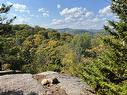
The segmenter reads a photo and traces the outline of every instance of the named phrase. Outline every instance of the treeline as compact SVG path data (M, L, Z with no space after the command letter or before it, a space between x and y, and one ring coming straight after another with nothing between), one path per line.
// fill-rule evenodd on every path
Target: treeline
M32 27L28 25L7 25L7 28L4 24L3 27L3 29L8 30L7 33L1 32L0 39L1 45L1 56L2 70L12 69L13 70L21 70L25 72L34 73L43 72L41 71L51 70L61 72L68 72L69 68L71 70L70 66L68 65L72 65L72 66L80 62L82 56L85 55L85 50L91 47L91 38L89 34L85 33L82 36L78 35L73 36L67 33L61 34L58 32L54 30L49 30L38 26Z
M38 26L33 27L24 24L20 25L10 25L15 18L15 17L10 20L2 19L0 21L0 69L5 70L11 69L14 70L20 70L27 73L37 73L50 70L75 76L80 77L86 82L94 88L97 94L104 95L127 95L127 52L127 21L126 23L127 15L126 9L127 5L123 0L112 0L112 5L111 7L113 12L119 16L119 21L115 22L116 21L109 21L109 26L104 26L105 31L95 33L94 35L91 35L87 32L80 35L72 35L65 33L60 33L54 30L48 29L43 28ZM8 12L11 6L1 5L0 14Z

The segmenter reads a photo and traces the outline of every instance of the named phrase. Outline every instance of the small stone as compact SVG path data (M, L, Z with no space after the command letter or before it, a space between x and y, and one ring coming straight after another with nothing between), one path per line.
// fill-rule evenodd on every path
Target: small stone
M50 84L49 80L47 79L43 79L41 82L42 85L46 85Z

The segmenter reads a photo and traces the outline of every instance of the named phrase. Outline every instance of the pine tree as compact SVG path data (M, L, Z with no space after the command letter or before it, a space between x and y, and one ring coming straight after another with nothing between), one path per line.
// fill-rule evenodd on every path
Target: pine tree
M16 17L11 18L13 19L8 19L4 16L3 15L3 14L7 14L10 10L10 7L11 9L12 5L5 6L7 5L3 4L0 6L0 70L2 70L2 64L4 61L3 57L4 53L4 46L5 44L3 38L5 38L5 37L9 35L7 34L11 34L11 25L10 25L12 22Z
M104 38L104 42L106 46L107 45L110 49L110 53L105 54L106 58L107 56L107 61L108 63L105 62L105 59L103 59L104 63L108 67L105 67L101 69L104 74L106 74L107 77L108 75L109 80L116 83L119 83L125 80L127 80L126 72L127 70L127 9L126 11L127 7L127 2L126 4L125 0L113 0L112 3L112 4L111 8L114 13L119 16L119 21L109 21L109 26L104 26L105 30L108 32L110 37L108 37Z
M7 19L7 17L3 16L3 14L7 14L10 10L10 8L13 6L11 5L6 6L5 4L2 4L2 6L0 6L0 35L7 34L10 32L11 28L10 24L11 24L16 17L14 17L11 19Z
M103 54L100 57L97 62L98 64L97 66L102 76L103 77L99 80L97 81L96 79L96 90L98 91L102 94L110 95L108 94L115 95L125 95L127 94L125 91L127 88L123 83L124 82L127 80L127 3L124 1L126 0L112 0L112 3L111 8L113 13L119 17L119 20L115 21L108 21L109 24L106 26L104 26L105 31L108 32L109 35L104 38L103 37L103 41L105 45L107 48Z
M126 0L112 0L111 8L113 13L119 17L119 20L113 21L107 21L110 23L106 26L104 26L105 31L109 34L107 35L103 38L102 39L104 43L105 51L91 64L84 64L83 67L81 75L88 83L95 87L95 89L99 94L104 95L127 95L127 85L126 87L127 79L127 5Z

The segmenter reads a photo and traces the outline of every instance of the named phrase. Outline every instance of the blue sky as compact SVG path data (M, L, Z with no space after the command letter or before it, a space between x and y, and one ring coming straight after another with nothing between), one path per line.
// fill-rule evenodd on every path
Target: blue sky
M112 19L114 20L118 18L112 14L111 11L110 7L110 3L106 2L108 0L0 0L1 1L0 3L11 4L13 4L13 8L11 10L8 14L10 17L15 16L17 16L17 18L14 22L14 24L28 24L33 26L38 25L43 27L54 28L70 28L95 29L99 29L103 27L103 25L107 23L107 19Z

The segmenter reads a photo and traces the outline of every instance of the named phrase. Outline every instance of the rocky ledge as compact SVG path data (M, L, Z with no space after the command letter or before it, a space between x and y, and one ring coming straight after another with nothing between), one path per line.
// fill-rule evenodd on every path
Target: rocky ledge
M93 90L85 83L81 81L81 79L75 77L71 77L66 75L62 75L58 73L50 71L46 72L45 72L34 75L30 74L22 74L6 75L0 76L0 95L95 95Z

